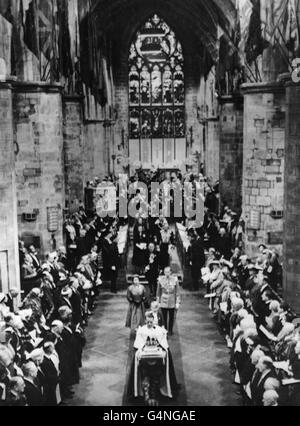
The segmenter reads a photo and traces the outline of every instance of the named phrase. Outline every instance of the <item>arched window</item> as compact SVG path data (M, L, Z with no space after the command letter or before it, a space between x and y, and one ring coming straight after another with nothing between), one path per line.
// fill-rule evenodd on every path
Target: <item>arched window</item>
M173 167L186 159L185 130L185 88L183 67L184 63L182 48L174 33L165 22L156 15L150 18L139 31L130 49L129 62L129 111L130 157L132 161L141 162L145 168L152 165L156 166Z

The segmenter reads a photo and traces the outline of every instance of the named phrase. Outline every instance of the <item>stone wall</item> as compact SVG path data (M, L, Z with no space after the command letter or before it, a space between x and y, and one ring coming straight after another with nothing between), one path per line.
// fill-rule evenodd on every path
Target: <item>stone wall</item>
M84 126L84 134L83 157L83 179L85 184L88 181L92 180L96 177L103 178L110 172L109 155L109 151L108 151L110 142L107 136L103 121L85 121Z
M243 213L245 217L247 226L247 244L249 252L254 257L257 253L257 247L260 243L264 243L277 249L281 255L283 238L283 197L284 187L283 183L284 161L285 117L285 95L283 86L279 84L248 84L243 86L244 99L244 152L243 189Z
M205 155L205 165L206 175L210 182L214 183L218 181L220 176L220 164L219 160L220 156L220 126L218 118L207 119L206 130Z
M287 87L287 94L286 98L287 104L287 109L285 155L286 166L285 169L285 200L284 204L285 208L284 245L284 287L286 300L291 304L298 314L300 314L300 218L300 118L300 85L289 83Z
M19 235L28 245L31 241L41 248L42 252L53 249L55 245L59 246L63 241L63 211L65 207L65 196L63 146L63 124L61 91L59 86L51 86L43 84L24 84L15 84L13 102L14 124L14 137L18 152L16 159L16 176L18 207L18 215Z
M15 167L13 131L12 96L11 86L8 83L0 82L0 236L0 292L5 292L10 288L15 287L19 288L20 282L18 246L17 209L17 203L15 187Z
M84 199L83 162L84 164L83 151L83 122L82 99L74 97L64 97L63 108L64 123L63 127L64 149L64 169L65 177L66 199L66 207L70 209L71 212L78 210L79 205Z
M221 205L227 204L230 209L240 214L242 205L242 182L243 160L243 104L242 99L230 96L221 98L220 103L220 189Z

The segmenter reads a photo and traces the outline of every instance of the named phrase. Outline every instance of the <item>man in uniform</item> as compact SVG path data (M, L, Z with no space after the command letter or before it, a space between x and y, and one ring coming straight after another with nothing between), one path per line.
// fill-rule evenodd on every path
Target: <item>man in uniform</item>
M171 337L173 334L173 329L175 318L175 313L179 310L180 306L180 290L178 278L174 276L172 276L170 267L166 267L164 271L164 276L161 276L158 281L157 295L157 299L160 305L164 319L164 323Z

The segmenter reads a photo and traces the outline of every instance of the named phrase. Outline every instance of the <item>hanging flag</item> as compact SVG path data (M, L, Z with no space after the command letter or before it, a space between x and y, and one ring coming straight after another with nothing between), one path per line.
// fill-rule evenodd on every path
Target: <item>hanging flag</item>
M286 46L291 55L292 58L299 57L300 53L299 48L300 50L300 20L299 22L300 16L300 0L290 0L288 8L288 25L285 32L286 36Z
M236 46L238 49L240 58L242 63L245 64L245 59L246 41L248 40L250 23L251 18L253 9L253 5L251 0L236 0L237 17L236 42Z
M58 42L59 44L59 63L61 75L67 78L71 77L73 73L73 65L71 57L71 43L69 23L68 0L57 0L58 4L59 36Z
M245 48L246 59L249 64L251 64L256 60L258 56L262 54L265 47L264 41L262 36L261 25L261 15L260 0L251 0L253 7L249 25L249 32Z
M58 14L57 0L37 0L37 10L38 20L37 20L39 40L40 57L41 77L42 81L59 81L59 64L58 62L59 58L58 45L59 37Z
M37 18L36 1L32 0L29 2L26 0L21 0L22 11L21 12L23 16L24 41L29 50L37 57L39 57L39 45L37 27L36 22L37 24Z
M12 42L11 44L12 32L12 24L5 18L0 13L0 80L4 79L11 74L11 50Z
M264 0L261 4L261 24L263 36L264 40L273 46L279 38L280 39L285 32L288 26L289 22L289 12L290 0Z

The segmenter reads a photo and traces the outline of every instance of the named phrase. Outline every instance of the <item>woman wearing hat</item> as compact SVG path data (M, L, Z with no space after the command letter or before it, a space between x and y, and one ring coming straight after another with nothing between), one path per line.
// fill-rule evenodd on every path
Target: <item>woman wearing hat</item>
M126 322L126 327L130 328L132 331L136 331L139 327L145 325L145 308L146 294L146 290L144 286L140 284L139 276L135 276L133 280L133 284L128 288L127 294L127 298L129 305Z

